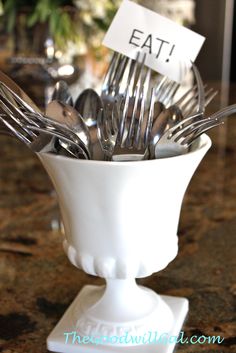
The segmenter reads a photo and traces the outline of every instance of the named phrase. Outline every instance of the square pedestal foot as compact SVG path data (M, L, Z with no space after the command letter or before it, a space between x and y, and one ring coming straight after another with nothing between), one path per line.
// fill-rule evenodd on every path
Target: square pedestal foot
M72 344L72 337L66 341L66 336L64 333L72 332L76 331L72 321L72 315L75 304L78 301L81 294L88 286L85 286L80 292L48 337L47 340L47 348L51 351L61 353L109 353L151 353L172 353L174 350L176 341L178 337L188 311L188 300L185 298L175 297L162 295L161 297L171 309L174 317L174 324L172 328L169 332L163 334L161 338L159 333L152 332L149 340L147 332L146 344L144 344L129 346L121 344L119 346L102 344L95 344L91 343L85 344L76 342ZM78 331L76 335L80 335ZM150 341L154 341L151 344Z

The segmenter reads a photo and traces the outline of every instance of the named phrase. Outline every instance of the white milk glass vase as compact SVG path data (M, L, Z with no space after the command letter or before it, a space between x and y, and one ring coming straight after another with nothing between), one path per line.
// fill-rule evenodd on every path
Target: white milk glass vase
M188 301L184 298L165 296L160 296L152 290L136 284L135 279L148 276L163 269L176 257L178 250L177 230L183 197L191 178L202 159L211 145L208 135L202 135L197 145L187 154L174 157L152 160L132 162L113 162L86 160L78 160L45 153L38 155L53 183L57 193L65 230L64 249L71 263L89 274L101 277L107 281L105 286L86 285L81 291L47 339L48 349L57 352L78 352L99 351L117 352L129 350L133 352L172 352L175 344L158 344L150 341L145 345L145 338L159 334L178 335L188 310ZM78 336L75 343L75 333L86 341L78 346ZM96 337L98 341L99 345L92 340ZM74 332L69 336L64 335L69 332ZM138 341L135 337L143 338Z

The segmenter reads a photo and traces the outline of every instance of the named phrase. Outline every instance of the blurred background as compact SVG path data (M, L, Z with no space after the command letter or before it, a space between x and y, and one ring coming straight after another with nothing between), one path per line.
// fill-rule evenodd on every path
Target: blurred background
M77 95L81 90L87 87L97 88L106 68L109 57L109 53L107 49L101 46L102 39L121 1L115 0L0 0L0 68L12 77L38 104L43 105L48 101L56 81L63 78L70 85L71 91ZM196 62L204 80L214 82L221 90L221 105L227 105L229 100L229 83L236 80L236 69L233 64L236 54L233 43L236 39L236 30L234 0L138 0L137 2L186 26L203 35L207 38Z

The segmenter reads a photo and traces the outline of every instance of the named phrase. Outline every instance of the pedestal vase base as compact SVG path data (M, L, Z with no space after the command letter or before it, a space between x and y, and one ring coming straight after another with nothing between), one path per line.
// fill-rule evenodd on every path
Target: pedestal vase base
M81 330L77 328L74 315L79 303L87 296L96 291L98 287L89 285L83 288L60 320L47 339L47 347L49 351L64 353L100 353L104 352L115 353L129 352L134 353L172 353L174 350L176 341L178 337L188 311L188 300L184 298L161 295L163 296L157 295L159 298L159 306L161 301L166 306L168 306L173 316L173 325L168 331L162 332L158 332L158 321L160 322L166 318L161 317L157 318L157 329L150 330L143 334L132 335L128 335L121 331L119 335L115 336L104 331L102 335L111 338L110 344L101 342L101 335L96 335L96 330L92 336L92 334L88 335L86 340L86 333L81 334ZM119 343L117 336L124 339ZM130 343L130 340L134 340L134 344ZM88 331L93 332L90 326ZM127 346L127 339L129 343ZM88 321L86 324L89 325Z

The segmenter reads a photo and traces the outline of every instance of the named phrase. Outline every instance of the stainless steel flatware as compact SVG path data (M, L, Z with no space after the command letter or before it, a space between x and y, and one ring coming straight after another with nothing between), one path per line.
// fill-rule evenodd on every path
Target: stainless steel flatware
M197 83L178 100L174 103L174 97L180 85L165 77L161 81L158 85L151 83L151 70L145 67L146 55L138 51L136 61L123 55L115 53L108 68L102 87L101 97L92 89L85 89L76 100L73 107L67 83L60 81L56 84L53 95L53 100L47 106L44 115L30 98L7 76L0 72L0 121L7 131L25 143L33 150L37 152L51 152L76 158L91 159L104 159L108 161L126 161L141 160L149 158L161 158L188 152L189 148L199 135L223 122L222 118L235 112L236 104L214 114L209 117L205 117L205 108L214 97L216 93L213 89L208 89L204 86L199 71L193 63L192 68ZM0 129L0 134L6 131Z
M98 113L102 107L103 106L101 98L97 93L97 92L92 89L86 89L79 95L75 102L74 107L82 117L85 123L89 128L97 125L97 117Z
M199 71L193 63L192 68L196 81L196 86L191 87L187 92L183 94L181 98L171 106L165 109L159 114L154 121L151 132L149 147L151 158L155 158L155 147L162 135L172 127L184 120L185 114L192 112L192 115L195 109L198 115L200 120L203 117L206 105L212 100L217 92L209 90L205 93L204 87Z
M202 134L211 129L224 123L224 118L232 114L236 113L236 104L224 108L208 117L204 117L200 119L198 114L188 117L168 130L163 134L158 142L155 147L155 158L159 158L175 156L180 154L184 154L188 152L189 148L196 139Z
M51 100L56 100L63 103L73 106L73 100L71 95L69 91L69 87L67 83L65 81L61 80L55 84L55 86Z
M73 130L76 135L82 140L86 147L89 152L91 149L91 144L89 130L80 114L74 108L67 104L60 102L56 101L52 101L47 105L46 110L46 116L49 117L58 122L65 125L72 130Z
M0 72L0 83L1 83L6 87L8 87L10 91L15 93L24 104L29 107L35 112L41 113L41 112L39 108L25 92L8 76L1 71ZM7 94L7 91L4 91L5 94Z
M132 60L125 56L116 52L114 52L108 68L103 81L101 92L101 96L104 101L109 101L107 102L113 101L114 97L118 95L123 94L122 85L122 80L123 82L125 72L128 65L128 64L131 65Z
M125 98L120 106L120 110L119 114L121 115L116 141L112 157L112 161L123 161L142 160L148 158L148 145L154 112L154 104L155 90L152 88L151 100L149 104L147 121L144 119L145 113L145 107L147 104L147 98L150 81L150 76L151 72L149 68L144 73L144 60L139 73L139 77L132 97L131 93L128 86Z
M60 138L60 142L62 139L62 147L66 147L67 152L77 158L83 154L88 159L89 157L86 152L84 145L74 133L64 126L59 124L36 113L29 112L29 114L27 114L17 107L10 101L5 98L4 96L0 95L0 107L5 116L1 115L0 119L5 126L15 136L31 148L34 152L51 152L56 153L58 152L55 146L55 136ZM43 125L44 131L40 130L42 125ZM50 128L49 124L48 120L50 120Z
M107 105L102 109L101 108L98 114L97 125L97 127L98 139L100 143L102 151L104 155L104 160L108 160L107 161L111 160L116 142L119 124L119 114L118 110L117 103L111 106ZM109 113L107 113L107 110L109 110Z

